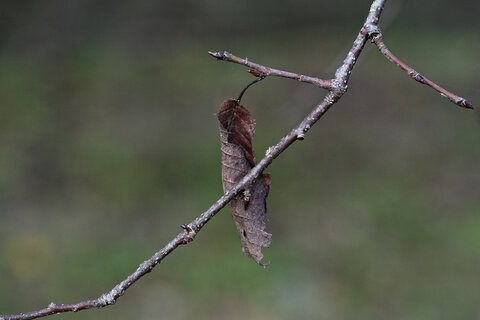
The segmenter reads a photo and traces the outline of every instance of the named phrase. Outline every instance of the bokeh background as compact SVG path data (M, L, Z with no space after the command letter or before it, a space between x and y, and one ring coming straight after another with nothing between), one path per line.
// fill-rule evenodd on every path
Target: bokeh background
M27 1L3 0L0 7L0 315L42 308L51 302L64 303L93 298L110 289L180 231L179 224L191 221L221 195L219 140L215 113L223 99L235 96L252 79L242 66L216 61L207 55L207 50L225 50L269 66L329 79L343 58L367 15L370 0L206 1L112 1ZM480 113L459 108L426 87L420 86L368 45L352 75L348 93L310 132L304 141L294 144L266 170L273 176L268 205L268 231L274 234L271 248L264 250L270 266L264 270L242 254L235 227L227 209L222 210L190 245L178 249L150 274L136 284L113 307L55 317L59 319L382 319L480 319ZM382 20L385 41L399 57L440 84L480 106L480 1L388 1ZM288 79L270 78L252 87L242 101L257 119L256 152L258 156L295 126L326 92Z

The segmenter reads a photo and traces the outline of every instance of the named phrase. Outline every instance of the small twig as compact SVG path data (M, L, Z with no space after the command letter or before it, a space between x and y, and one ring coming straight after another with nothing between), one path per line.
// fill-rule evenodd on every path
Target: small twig
M265 76L274 76L288 78L296 80L307 83L313 84L324 89L331 90L331 80L325 80L314 77L303 75L297 74L292 72L284 71L268 67L252 62L247 59L243 59L236 56L226 51L219 51L215 52L209 51L208 52L211 56L216 58L220 60L231 62L243 65L258 71ZM255 75L254 73L250 72L251 73Z
M353 68L358 57L368 39L368 34L362 28L341 67L337 70L335 79L331 81L319 80L323 85L331 90L323 100L304 119L301 123L275 145L268 149L263 159L253 168L244 177L209 208L193 221L187 225L182 225L184 231L180 233L163 248L141 264L136 271L108 292L93 300L89 300L73 304L64 304L58 305L51 303L47 308L32 312L10 315L0 315L0 320L22 320L33 319L57 313L74 312L87 309L103 307L114 304L121 295L132 285L151 270L170 253L181 245L191 242L204 225L212 218L238 194L249 185L271 164L273 160L297 140L303 140L307 132L330 107L337 102L346 91L346 87L350 73ZM317 84L319 79L307 81L301 76L260 66L228 54L229 57L234 57L246 65L263 73L297 79L306 82ZM385 0L374 0L368 16L366 23L377 21L381 13ZM214 57L219 58L215 53L209 53Z
M31 312L12 315L0 315L0 320L22 320L33 319L53 314L67 312L74 312L87 309L104 307L115 303L119 297L123 295L127 289L142 277L149 272L169 254L181 245L190 243L206 223L212 218L238 194L254 181L272 162L278 156L297 140L303 140L305 135L316 122L324 115L327 110L341 98L346 91L350 74L366 42L379 34L378 27L378 21L386 0L373 0L369 13L365 22L341 66L337 69L334 80L323 80L265 67L234 56L224 51L218 52L208 52L215 58L245 65L260 72L255 76L272 75L294 79L309 83L315 84L330 91L326 96L302 121L297 127L293 129L275 145L268 148L264 158L234 186L196 219L187 225L181 225L183 230L162 249L156 253L152 257L140 264L136 271L108 292L93 300L88 300L72 304L64 304L58 305L51 303L47 308ZM444 94L457 104L468 108L472 106L464 98L462 102L457 99L462 99L437 86L429 85ZM400 62L390 52L388 56L395 58L394 62L407 72L414 70ZM414 78L427 80L414 75Z
M392 53L387 47L383 41L381 33L377 32L372 38L372 42L377 46L380 51L387 59L395 64L400 68L405 71L408 75L418 82L427 85L435 90L440 93L440 95L447 98L452 102L461 107L470 109L474 109L471 103L465 99L454 94L436 84L403 62Z

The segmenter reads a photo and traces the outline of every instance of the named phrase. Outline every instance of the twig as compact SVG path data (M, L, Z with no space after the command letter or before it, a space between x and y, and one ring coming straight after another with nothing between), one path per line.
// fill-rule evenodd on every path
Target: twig
M251 184L265 169L279 155L295 141L304 138L306 133L311 127L328 109L332 105L337 102L346 90L346 86L350 72L367 39L367 32L362 28L352 48L345 59L343 64L337 71L335 79L328 83L331 90L321 103L317 105L309 115L295 128L275 145L267 150L265 157L239 182L213 204L210 208L189 224L183 227L185 230L179 234L162 249L156 253L152 257L141 264L137 270L107 293L102 294L99 298L78 303L57 305L52 302L47 308L37 311L13 315L0 316L0 320L22 320L33 319L53 314L71 311L75 312L80 310L103 307L114 304L119 297L135 282L150 271L171 252L176 249L179 245L191 242L204 225L231 200L247 186ZM243 64L267 74L289 77L295 79L298 75L288 73L247 62ZM380 14L385 0L374 0L372 6L379 7L375 12L370 11L367 21L375 20L375 16ZM327 83L322 80L323 86ZM312 79L311 83L316 83Z
M51 303L47 308L27 313L0 316L0 320L20 320L33 319L53 314L67 312L74 312L87 309L104 307L115 303L119 297L123 295L127 289L143 276L148 273L169 254L181 245L190 243L206 223L212 218L231 200L255 180L272 162L276 158L296 140L303 140L310 128L324 115L327 110L341 98L346 91L349 78L357 59L368 39L373 38L378 34L378 21L386 0L373 0L369 13L365 22L342 64L336 71L334 80L322 80L265 67L234 56L224 51L220 52L208 52L213 56L220 59L245 65L258 71L266 76L272 75L295 79L305 82L315 84L330 91L322 101L304 118L300 124L273 146L268 149L263 159L239 182L220 198L206 211L189 224L181 226L184 230L173 239L163 248L141 264L138 269L110 291L93 300L88 300L72 304L64 304L58 305Z
M268 67L252 62L247 59L243 59L236 56L226 51L219 51L215 52L209 51L208 52L211 56L216 58L220 60L231 62L243 65L253 69L259 72L259 75L268 76L274 76L288 78L296 80L307 83L313 84L324 89L331 90L331 80L325 80L314 77L303 75L297 74L292 72L284 71Z
M403 62L398 58L388 49L383 40L381 33L376 33L372 38L372 42L377 46L380 51L387 59L395 64L400 68L405 71L408 75L418 82L426 85L430 87L439 92L442 97L448 98L452 102L461 107L470 109L474 109L471 103L465 99L454 94L436 84Z

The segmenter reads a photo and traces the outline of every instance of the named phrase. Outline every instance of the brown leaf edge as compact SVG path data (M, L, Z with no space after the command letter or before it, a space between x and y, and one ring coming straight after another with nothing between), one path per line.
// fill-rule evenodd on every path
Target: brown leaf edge
M252 144L255 131L255 121L247 109L239 104L237 100L227 99L221 105L218 115L222 156L222 184L225 193L246 175L256 164ZM262 174L243 193L235 197L229 204L241 241L243 253L255 260L261 267L268 264L261 261L263 258L262 247L268 247L271 242L272 235L264 231L266 226L265 222L266 212L266 199L269 193L271 178L270 174Z

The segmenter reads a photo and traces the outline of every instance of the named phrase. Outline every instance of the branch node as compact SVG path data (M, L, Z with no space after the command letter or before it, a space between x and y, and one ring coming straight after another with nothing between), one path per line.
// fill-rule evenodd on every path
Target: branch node
M51 302L48 306L47 308L52 309L56 308L57 306L57 304L53 302Z
M99 306L104 306L111 305L115 304L116 300L115 298L115 294L112 292L113 290L108 293L105 293L100 296L100 298L98 298Z
M300 128L295 131L296 135L296 138L299 140L304 140L305 136L305 130Z
M345 80L342 79L344 79L348 76L349 72L349 70L344 70L340 68L339 68L336 73L337 78L332 81L331 86L331 91L336 93L340 95L342 95L347 91L348 87Z
M367 33L368 38L372 39L372 41L373 43L375 39L378 38L382 37L381 31L379 27L377 25L370 23L365 26L365 29Z
M188 233L195 233L195 232L189 225L185 224L181 224L180 227Z
M185 245L193 241L195 239L192 236L186 235L184 236L176 242L176 243L177 246L181 245Z
M271 147L268 147L265 153L265 156L269 156L272 152L273 151L273 147L269 146Z
M266 77L266 74L257 70L251 69L246 70L247 72L256 77Z
M181 237L176 243L177 246L187 244L193 241L195 236L196 236L196 232L191 226L186 224L181 224L180 227L185 230L186 234Z
M414 70L413 70L409 72L408 71L408 75L418 82L424 84L426 84L426 80L425 79L421 74Z

